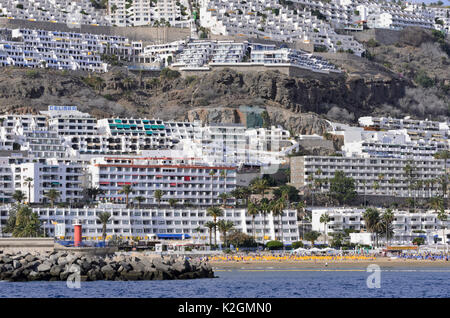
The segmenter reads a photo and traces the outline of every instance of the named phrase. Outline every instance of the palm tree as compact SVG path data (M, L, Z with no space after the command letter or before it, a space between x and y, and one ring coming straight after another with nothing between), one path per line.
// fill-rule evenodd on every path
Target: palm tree
M270 203L270 201L266 198L262 198L259 204L260 214L264 215L263 216L263 244L265 240L266 220L266 216L269 212L271 208Z
M440 197L433 197L429 200L429 204L428 205L435 210L435 213L438 213L438 211L442 205L443 203L443 199Z
M220 177L223 178L224 182L224 188L226 192L227 190L227 182L226 184L227 176L227 171L225 170L221 170L220 173Z
M235 207L237 207L239 203L238 201L241 199L243 199L243 196L242 187L238 187L236 188L230 192L230 195L235 198Z
M234 227L234 223L231 221L220 220L217 224L218 228L219 228L219 232L223 234L223 241L225 246L227 246L227 232L231 231Z
M252 189L257 193L261 195L264 200L265 192L269 187L269 186L266 179L258 178L252 182Z
M389 181L389 183L391 186L392 188L397 182L398 181L394 178L391 178Z
M154 197L155 199L158 203L158 208L160 207L160 203L163 196L163 191L161 190L155 190L154 193Z
M133 189L131 185L124 185L120 191L119 189L119 194L123 193L124 195L125 193L126 199L126 206L128 209L129 196L133 191Z
M380 217L379 212L377 209L373 208L367 208L363 215L363 217L367 231L373 234L375 233L377 235L378 230L380 222Z
M381 219L385 225L385 229L386 233L385 232L386 238L386 248L388 245L388 241L389 227L391 223L392 223L394 219L394 215L392 211L392 209L388 209L382 214Z
M223 216L223 211L220 207L214 206L212 206L207 209L207 215L213 217L213 221L215 225L214 228L214 237L215 245L217 245L217 232L216 234L217 226L217 218Z
M60 196L60 192L58 190L52 189L45 194L45 196L51 201L51 205L52 209L54 207L54 203Z
M216 223L212 221L209 221L205 223L204 226L205 227L209 229L209 244L211 247L212 243L212 232L214 228L215 230Z
M385 175L381 173L378 175L378 177L379 183L382 184L385 177Z
M311 243L311 247L315 246L314 245L314 243L320 235L320 233L315 231L311 231L305 234L305 240L310 241Z
M409 198L411 196L410 192L411 186L411 184L413 180L413 176L414 168L411 161L407 161L409 162L404 166L403 170L408 182L408 194Z
M107 224L110 220L111 218L111 214L108 212L103 212L98 215L97 222L98 222L102 224L102 233L103 241L105 241L106 237L106 230Z
M249 202L247 206L247 213L252 216L252 227L253 237L256 241L255 224L255 218L257 214L259 214L258 206L254 203L253 202Z
M288 204L285 198L283 197L274 202L273 211L274 211L274 215L278 215L279 219L279 232L281 237L281 241L283 244L283 248L284 246L284 236L282 226L283 214L285 209L287 208Z
M223 204L222 205L223 208L226 208L226 204L227 200L231 197L231 195L225 192L221 192L223 193L220 193L218 197L221 199Z
M314 178L312 174L310 174L306 179L308 183L308 187L310 191L311 199L311 205L314 206L314 184L315 186Z
M437 218L442 222L441 227L443 231L443 244L447 245L446 240L445 231L446 227L446 223L448 218L444 208L442 204L438 213Z
M380 188L378 180L377 182L376 180L373 184L373 188L375 192L375 194L377 194L377 190Z
M13 199L20 205L25 199L25 194L20 190L16 190L12 196Z
M328 244L327 241L327 225L330 221L330 218L328 214L326 213L324 214L322 214L320 218L320 223L324 223L325 242Z
M29 177L28 177L24 179L24 185L25 183L28 187L28 205L30 205L31 201L31 188L33 185L33 178Z
M171 208L174 208L176 205L178 201L177 199L171 198L168 200L168 202Z
M93 201L95 201L98 195L105 193L103 192L105 191L99 188L88 188L84 190L87 196Z
M142 196L138 196L134 198L138 203L138 208L139 210L141 206L141 202L145 201L145 198Z

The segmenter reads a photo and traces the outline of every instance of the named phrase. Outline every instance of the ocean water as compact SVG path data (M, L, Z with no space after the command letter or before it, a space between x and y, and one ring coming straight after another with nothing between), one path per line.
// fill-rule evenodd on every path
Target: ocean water
M370 274L362 269L280 269L250 270L246 269L220 270L215 271L217 278L209 279L162 281L109 281L81 282L81 289L68 289L66 282L0 282L0 297L28 298L39 297L49 298L78 297L100 298L109 297L118 298L126 297L149 298L167 297L184 298L196 297L219 298L251 298L266 297L299 298L317 297L321 298L336 297L373 297L377 298L394 297L450 297L450 267L445 268L414 268L382 269L380 275L380 288L368 288L366 282Z

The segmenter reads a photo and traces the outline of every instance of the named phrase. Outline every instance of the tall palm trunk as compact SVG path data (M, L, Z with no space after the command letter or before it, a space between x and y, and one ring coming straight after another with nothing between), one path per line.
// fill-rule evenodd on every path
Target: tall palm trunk
M217 246L217 224L215 216L214 218L214 238L215 246Z
M252 218L252 227L253 237L256 241L255 223L255 215L253 215Z

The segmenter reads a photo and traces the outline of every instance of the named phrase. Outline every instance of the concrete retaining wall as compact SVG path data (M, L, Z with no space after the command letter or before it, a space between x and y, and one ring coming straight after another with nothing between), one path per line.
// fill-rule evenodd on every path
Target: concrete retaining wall
M144 27L118 27L86 25L80 25L78 26L61 23L55 23L39 21L34 21L0 18L0 28L8 28L12 29L19 28L38 29L52 31L85 33L111 35L124 36L133 41L141 40L142 41L151 43L156 41L159 39L165 42L169 42L187 38L190 34L190 30L187 28L166 28Z
M33 253L37 252L41 253L54 250L54 238L0 238L0 250L4 253L16 253L20 251L25 252Z
M288 76L293 77L304 77L316 79L323 79L338 78L344 76L343 73L337 73L331 72L327 74L325 73L319 73L308 70L290 66L282 66L276 65L272 66L258 65L236 65L231 64L227 65L212 65L209 70L180 70L176 67L172 67L177 70L181 73L182 77L191 76L202 76L206 74L211 71L229 69L234 70L237 72L258 72L277 71Z

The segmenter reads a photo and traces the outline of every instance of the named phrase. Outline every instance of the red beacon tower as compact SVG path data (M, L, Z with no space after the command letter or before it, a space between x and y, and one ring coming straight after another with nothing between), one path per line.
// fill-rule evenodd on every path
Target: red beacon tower
M80 220L76 219L74 225L74 246L77 247L81 246L82 238L82 226Z

